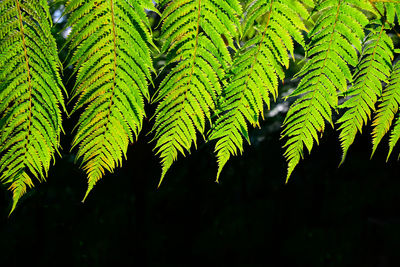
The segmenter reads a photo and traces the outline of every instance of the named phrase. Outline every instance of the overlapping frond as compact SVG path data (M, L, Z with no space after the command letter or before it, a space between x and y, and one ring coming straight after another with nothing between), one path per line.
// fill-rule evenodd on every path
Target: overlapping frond
M373 149L372 153L373 155L380 142L384 136L389 130L395 116L398 111L400 102L400 64L399 62L394 65L389 81L389 85L384 88L382 95L379 100L380 104L379 103L378 109L374 117L373 125L372 139ZM393 148L395 143L390 147ZM389 154L390 154L392 149L391 148Z
M302 2L312 6L312 1L301 1L259 0L251 3L245 11L246 16L243 23L243 35L254 26L257 32L255 36L244 45L236 55L232 67L226 77L226 84L219 102L220 114L209 136L210 140L218 140L215 147L219 167L217 175L217 181L223 167L232 155L235 155L243 150L243 137L249 142L247 126L247 122L254 126L259 125L259 117L264 115L264 104L270 105L270 96L276 99L278 92L278 81L284 79L284 72L282 66L289 67L289 54L293 55L294 51L293 39L304 46L304 41L301 31L307 31L301 17L308 18L308 11ZM262 23L258 25L254 22L262 17Z
M59 147L59 142L61 127L61 107L65 107L61 90L62 86L59 74L59 63L55 41L50 32L51 21L46 0L2 0L0 4L0 163L1 183L11 184L9 188L13 193L13 205L11 211L13 211L18 201L28 188L33 186L32 176L41 181L45 180L51 161Z
M394 119L394 118L399 111L400 99L400 63L399 61L393 66L393 71L390 77L388 86L384 90L384 91L380 100L381 102L378 110L373 124L375 127L373 131L373 141L374 149L376 148L384 134L388 132L391 125L394 120L394 125L393 129L390 134L389 145L389 150L388 154L387 159L389 158L392 152L400 137L400 114Z
M75 86L73 90L73 97L77 99L72 112L84 108L76 127L76 134L73 141L73 147L78 145L77 159L81 159L88 177L88 188L85 198L96 183L107 171L111 172L122 163L122 159L126 156L128 144L139 134L145 114L144 107L144 98L149 98L148 87L148 81L151 77L152 63L149 46L152 42L145 8L155 8L151 0L100 0L92 1L70 0L66 6L66 11L69 15L67 27L71 25L72 31L68 38L69 44L73 54L69 64L74 64L77 75Z
M210 119L212 111L215 107L216 98L221 92L221 81L227 68L231 64L231 60L227 45L232 46L232 39L237 33L238 18L241 8L237 0L171 0L165 7L162 17L162 34L161 39L165 40L162 51L167 53L168 60L167 65L173 67L161 84L154 100L159 102L155 115L155 121L153 129L156 142L155 148L161 157L162 169L161 182L165 174L177 157L179 152L184 155L186 151L189 152L193 142L196 146L197 132L203 135L206 125L206 121Z
M295 167L303 156L304 145L310 153L315 141L320 140L318 135L324 132L326 120L332 125L332 108L336 108L338 104L337 91L347 91L347 81L352 82L352 76L348 64L353 66L357 65L358 53L362 50L361 42L364 37L363 27L368 24L368 19L354 4L363 4L363 7L370 5L368 1L325 0L321 2L316 8L320 15L309 34L310 40L307 51L307 55L309 59L297 76L303 76L292 96L300 96L290 108L286 117L282 137L289 138L284 146L286 150L284 155L288 162L288 179Z
M371 33L367 37L365 41L360 61L356 68L354 78L354 85L350 87L346 94L349 98L339 107L348 109L337 122L341 124L339 128L341 131L339 137L343 151L342 162L345 158L348 150L350 146L353 142L357 133L362 131L362 127L368 122L371 116L371 112L375 109L375 104L382 91L382 82L386 83L391 70L393 55L393 44L391 39L386 33L383 25L375 29L371 29Z

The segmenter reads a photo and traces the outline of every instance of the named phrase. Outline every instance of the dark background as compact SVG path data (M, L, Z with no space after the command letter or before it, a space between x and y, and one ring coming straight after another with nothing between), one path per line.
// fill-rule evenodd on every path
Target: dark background
M310 156L300 163L287 185L285 185L286 166L280 136L280 125L285 115L283 111L265 119L261 129L250 130L252 146L246 145L244 156L232 158L221 175L220 185L214 182L217 169L212 144L199 143L199 148L186 158L181 157L168 173L161 187L156 189L161 171L158 159L152 151L154 144L150 143L151 136L145 136L152 124L147 121L138 142L129 147L128 160L113 174L106 175L96 186L84 204L80 203L86 189L86 177L74 162L74 154L68 154L71 135L62 138L63 155L50 170L47 182L36 186L26 194L11 217L7 218L11 203L11 195L4 186L0 193L0 253L2 266L112 266L116 265L153 266L195 266L199 265L234 266L361 266L370 267L400 266L400 195L399 164L396 160L397 153L386 164L387 140L383 141L373 159L369 160L371 151L370 128L366 128L349 150L347 161L338 169L341 153L337 130L329 128ZM65 130L69 134L77 118L64 119ZM288 71L288 77L299 67L294 65ZM64 81L68 80L70 69L64 71ZM284 91L293 86L288 79ZM59 45L65 42L58 34ZM60 55L62 59L67 55L62 51ZM148 115L155 107L149 106ZM70 89L72 81L66 84Z
M128 158L123 167L100 181L83 205L80 201L86 189L86 177L73 163L71 156L66 155L51 169L47 183L39 184L27 194L11 217L7 218L10 205L10 194L5 190L1 190L0 245L3 266L26 264L40 266L68 265L75 266L107 266L116 264L142 266L182 266L212 264L225 266L398 266L400 243L400 200L399 163L393 159L386 165L385 160L386 152L382 145L377 155L370 161L370 141L367 133L352 146L345 164L338 169L341 154L335 131L328 130L319 146L298 167L289 183L285 185L285 167L278 131L270 131L274 123L267 120L262 130L252 131L253 145L246 148L243 156L232 159L223 171L220 184L214 183L216 168L211 145L203 145L188 158L181 158L172 168L160 188L156 188L160 173L158 159L152 155L152 146L143 135L138 143L130 146Z

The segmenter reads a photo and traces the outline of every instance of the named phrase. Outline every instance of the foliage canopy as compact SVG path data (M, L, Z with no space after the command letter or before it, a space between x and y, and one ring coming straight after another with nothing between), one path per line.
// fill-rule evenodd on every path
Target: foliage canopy
M0 179L13 193L13 211L19 199L33 183L32 177L44 182L51 163L59 150L62 114L79 114L71 146L76 162L80 163L88 178L88 188L85 198L99 179L122 164L129 144L137 140L143 124L146 102L157 107L151 118L153 127L151 131L156 155L160 156L162 168L160 183L179 154L185 155L197 146L199 137L214 144L218 163L217 180L230 157L243 152L243 140L249 141L248 126L259 126L259 121L270 107L270 103L279 97L279 87L285 79L285 70L296 57L295 46L301 46L304 51L301 70L291 78L298 84L288 97L294 100L283 123L284 155L288 163L287 180L303 156L305 147L310 152L319 141L327 123L339 130L344 160L352 143L365 125L372 121L372 155L390 128L389 157L400 136L400 65L397 60L397 53L400 1L368 0L248 0L243 3L238 0L161 0L156 4L151 0L98 0L94 1L66 0L63 15L67 18L66 29L71 29L64 48L57 49L49 6L55 3L44 0L1 0L0 8ZM74 87L67 93L60 77L61 69L73 66ZM161 35L154 39L149 15L159 15ZM153 58L164 58L161 72L154 69ZM61 64L57 54L62 50L69 52L66 64ZM64 103L65 96L70 102L67 108ZM157 83L155 94L150 89Z

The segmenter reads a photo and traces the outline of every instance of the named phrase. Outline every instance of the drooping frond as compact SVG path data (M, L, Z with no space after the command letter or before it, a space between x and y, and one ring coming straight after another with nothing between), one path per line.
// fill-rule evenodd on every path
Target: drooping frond
M69 64L74 64L77 72L76 82L73 91L73 97L77 98L72 112L84 108L76 127L76 134L73 141L73 147L78 146L77 158L81 159L88 177L88 188L85 198L96 183L107 171L111 172L122 163L122 159L126 156L127 149L129 142L133 142L140 132L145 114L144 109L144 98L149 98L148 87L148 81L151 77L152 63L150 55L149 45L152 41L145 9L154 7L151 0L103 0L91 1L71 0L67 3L66 10L69 15L67 27L71 25L72 31L68 38L69 44L73 54Z
M363 27L368 24L368 19L361 11L351 4L361 2L368 6L368 1L325 0L321 2L316 8L320 13L315 25L309 34L310 40L307 50L308 61L296 76L303 76L296 89L290 96L301 96L290 108L286 117L282 137L289 138L284 146L286 150L284 154L288 162L287 180L303 155L304 145L310 153L315 140L318 144L318 134L323 134L325 127L325 120L332 124L332 108L336 108L338 102L337 91L347 91L347 81L352 81L352 76L348 64L356 66L358 57L357 52L362 50L361 41L364 37Z
M373 148L372 155L374 153L381 140L388 131L392 123L395 116L399 109L400 99L400 64L398 61L393 68L393 71L390 78L388 86L384 89L381 97L379 100L380 103L377 111L372 125L374 126L372 134L372 138ZM394 142L390 150L389 154L390 154L396 142Z
M385 89L381 99L381 103L374 122L375 127L374 130L373 135L375 142L373 142L375 148L379 143L380 139L375 137L376 136L384 135L389 129L394 117L399 110L400 100L400 60L395 65L388 85ZM392 152L400 137L400 115L397 115L394 125L393 129L390 134L389 145L389 152L387 158L389 158ZM380 133L384 131L384 133Z
M32 176L41 181L45 180L51 161L59 147L59 142L61 127L61 112L60 107L64 107L64 102L61 90L63 86L58 72L59 63L55 41L50 32L51 21L46 0L2 0L0 4L0 154L0 179L2 183L11 184L9 188L13 193L13 201L12 212L21 196L26 192L27 187L33 187Z
M232 63L226 43L232 46L232 38L236 35L238 22L237 14L242 10L237 0L172 0L166 5L162 17L162 39L165 40L162 50L167 52L167 65L173 67L169 74L162 82L154 100L160 102L155 113L156 118L153 129L156 142L155 148L160 155L162 164L161 182L165 174L177 157L179 151L184 155L186 151L190 152L191 145L196 143L196 133L204 134L207 119L210 120L211 113L215 108L216 96L221 93L220 81L224 75L224 70Z
M226 84L219 102L221 113L214 126L209 136L210 140L218 140L215 147L219 167L217 175L217 181L223 167L232 155L236 155L238 151L243 152L243 137L249 142L246 121L256 127L259 123L259 116L264 114L264 104L270 105L270 96L276 99L278 92L278 80L284 78L284 72L282 66L289 67L289 54L294 55L293 37L299 44L304 45L303 37L301 31L307 29L300 17L308 17L308 12L302 2L312 5L312 1L284 1L277 0L263 1L259 0L251 3L245 12L246 16L243 23L244 35L250 28L255 27L257 31L256 35L244 45L236 55L233 65L226 77ZM255 21L261 17L265 17L260 25L255 25Z
M343 162L350 146L353 142L357 133L362 131L362 127L368 122L371 116L371 111L375 109L375 104L382 91L382 82L386 82L391 70L393 55L393 44L391 39L386 33L383 25L372 31L367 37L363 49L360 62L357 66L354 77L354 85L345 93L349 98L339 107L348 109L337 122L341 124L339 128L341 131L339 137L343 151L342 162Z

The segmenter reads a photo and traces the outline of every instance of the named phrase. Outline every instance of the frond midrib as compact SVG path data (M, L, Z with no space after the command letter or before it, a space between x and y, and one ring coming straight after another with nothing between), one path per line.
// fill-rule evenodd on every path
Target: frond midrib
M112 52L113 56L112 69L112 82L111 93L109 97L109 104L107 108L107 113L104 125L104 131L102 131L102 135L106 134L109 130L111 113L112 113L113 99L115 94L116 86L117 61L117 37L115 23L114 0L110 0L110 17L112 40L112 48L113 46ZM87 172L89 173L89 184L83 199L82 202L84 202L92 189L98 178L96 173L96 178L90 175L91 172ZM106 141L104 137L101 140L101 144L105 144ZM92 178L95 178L95 181L91 182ZM90 158L87 160L89 161L92 159ZM104 146L99 146L102 147Z
M28 124L28 128L27 133L25 138L26 142L24 148L25 152L24 155L24 159L23 161L25 162L27 155L29 142L30 138L30 134L32 121L32 85L30 69L29 62L28 54L26 45L24 29L23 22L19 0L15 0L16 2L16 7L18 11L18 15L19 25L21 36L23 46L25 62L26 64L27 73L29 86L28 85L29 91L29 105Z
M113 98L115 93L116 81L117 61L117 57L116 53L117 47L116 43L117 41L115 25L114 10L114 5L113 1L115 0L110 0L110 12L112 28L113 40L113 48L114 46L113 53L114 60L113 63L113 75L112 90L110 98L110 103L108 108L107 123L110 119L111 111L112 110ZM108 122L107 124L107 128L108 126Z

